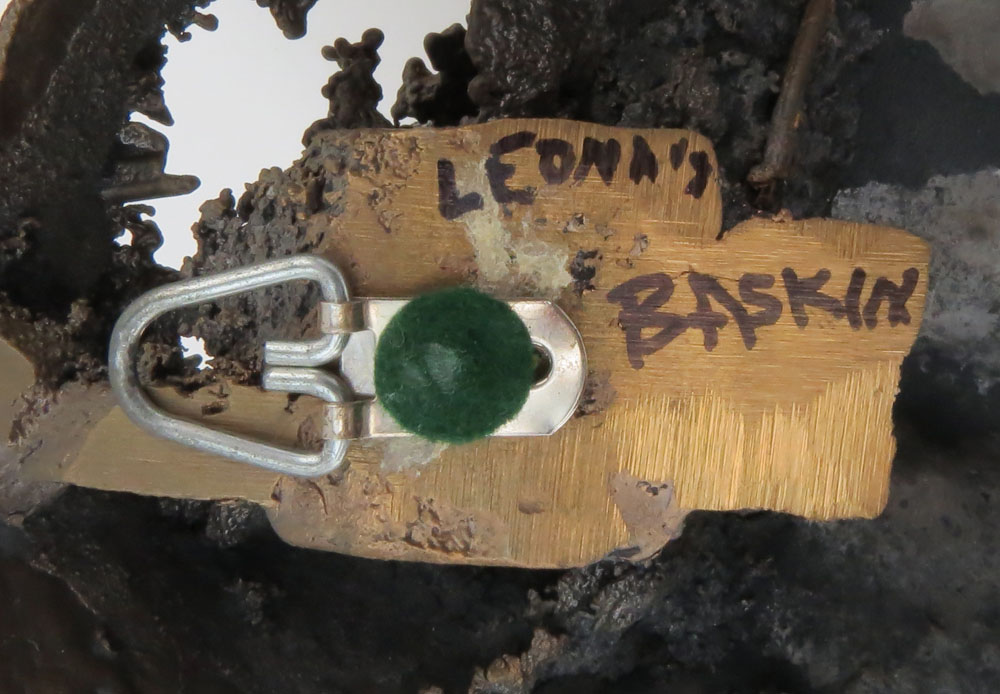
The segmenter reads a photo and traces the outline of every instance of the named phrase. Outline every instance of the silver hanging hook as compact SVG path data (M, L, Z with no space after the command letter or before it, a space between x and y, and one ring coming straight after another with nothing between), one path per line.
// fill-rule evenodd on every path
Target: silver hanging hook
M110 345L109 362L111 386L123 410L132 421L149 432L205 452L287 474L313 477L327 474L342 465L351 439L414 436L402 428L380 404L374 393L374 351L380 335L394 315L410 300L406 299L351 299L344 277L338 267L316 255L293 256L166 285L141 296L124 311L114 327ZM135 364L136 349L148 324L169 311L295 280L313 281L320 285L323 298L320 308L320 338L296 341L268 341L264 346L263 389L311 395L327 402L323 449L317 453L287 449L229 434L169 414L157 408L139 384ZM529 300L508 303L525 325L536 348L547 356L550 366L548 374L533 386L522 409L490 436L540 436L553 434L573 416L582 395L587 369L586 353L580 333L562 310L552 302ZM340 376L316 368L340 359Z
M310 476L325 475L340 466L346 454L347 441L327 440L319 453L291 450L228 434L167 414L155 406L139 384L135 368L135 353L142 334L151 322L171 310L212 301L260 288L297 280L307 280L319 283L324 301L341 303L349 300L348 288L341 272L335 265L317 256L293 256L162 286L141 296L126 309L115 324L110 344L109 367L111 386L122 409L131 420L149 432L205 452L288 474ZM285 364L318 366L339 356L349 336L345 334L324 334L320 339L298 342L270 342L265 348L266 357ZM300 390L290 390L321 397L331 403L350 400L350 389L334 376L324 373L322 390L307 378L295 384Z

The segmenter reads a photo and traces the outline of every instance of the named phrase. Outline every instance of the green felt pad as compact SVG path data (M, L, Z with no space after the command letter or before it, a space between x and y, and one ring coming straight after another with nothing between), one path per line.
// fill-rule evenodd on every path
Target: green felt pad
M406 304L393 318L379 337L375 354L375 379L376 395L384 407L403 428L430 440L454 443L468 442L488 435L516 415L525 402L532 384L535 365L534 350L527 328L506 303L470 288L453 288L436 291L419 297Z

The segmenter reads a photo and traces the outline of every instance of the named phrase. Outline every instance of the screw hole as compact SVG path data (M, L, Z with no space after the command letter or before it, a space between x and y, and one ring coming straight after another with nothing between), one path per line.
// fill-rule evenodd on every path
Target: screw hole
M534 351L533 357L535 366L533 382L534 386L538 386L548 379L552 370L552 359L551 355L547 349L536 343L533 345Z

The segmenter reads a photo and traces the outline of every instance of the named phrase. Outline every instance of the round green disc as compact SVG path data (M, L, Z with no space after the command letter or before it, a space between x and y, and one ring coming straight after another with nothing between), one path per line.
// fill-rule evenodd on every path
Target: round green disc
M533 382L534 350L528 331L523 323L507 304L471 288L453 288L432 292L410 301L391 320L378 339L374 368L376 395L384 407L402 427L427 439L453 443L468 442L488 435L513 417L524 405Z

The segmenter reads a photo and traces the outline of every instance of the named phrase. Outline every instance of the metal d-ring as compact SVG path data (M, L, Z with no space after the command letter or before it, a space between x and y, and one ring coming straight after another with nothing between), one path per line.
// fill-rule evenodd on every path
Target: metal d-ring
M112 335L109 359L111 385L124 412L139 426L155 434L209 453L283 473L304 476L320 476L341 466L351 439L412 436L380 404L374 390L374 355L376 342L390 320L410 299L351 299L344 277L336 266L319 257L306 255L288 257L160 287L138 298L119 318ZM136 348L147 325L166 312L293 280L307 280L319 283L324 298L320 305L320 339L298 341L268 341L264 346L263 389L311 395L327 402L323 449L317 453L285 449L218 431L171 415L157 408L139 384L135 366ZM567 315L550 301L523 300L507 302L528 330L534 345L546 352L551 361L549 374L533 387L519 413L490 436L540 436L553 434L573 416L583 393L588 361L581 336ZM340 359L340 376L313 368Z
M348 444L343 440L326 440L320 452L314 453L287 449L228 434L167 414L154 405L139 383L134 358L140 338L148 325L163 314L181 307L208 302L259 288L296 280L308 280L319 284L325 302L343 303L349 300L349 292L342 274L336 266L317 256L303 255L283 258L208 276L189 279L152 290L135 301L121 315L114 328L109 349L109 368L111 385L121 407L133 422L152 433L205 452L288 474L310 476L326 475L342 464ZM325 334L318 339L298 342L269 342L265 347L265 358L268 363L285 366L308 367L324 364L338 357L349 337L345 334ZM308 368L273 370L264 377L286 391L314 395L330 402L342 402L350 399L349 389L336 376ZM284 378L286 371L293 371L292 378Z

